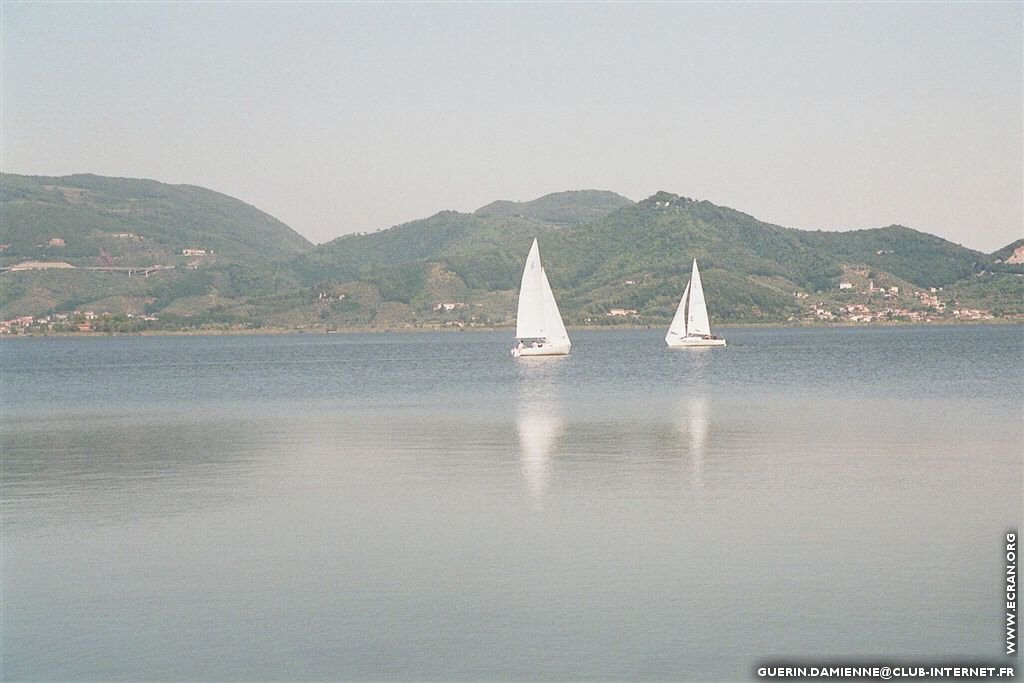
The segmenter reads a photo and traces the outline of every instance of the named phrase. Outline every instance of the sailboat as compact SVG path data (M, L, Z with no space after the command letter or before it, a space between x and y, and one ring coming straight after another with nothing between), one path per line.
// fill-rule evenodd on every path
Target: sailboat
M540 260L538 241L534 239L525 264L522 278L517 312L516 345L511 351L513 357L534 356L567 355L570 351L571 345L551 288Z
M690 280L686 287L665 339L670 348L726 346L726 340L711 333L704 293L696 260L694 260Z

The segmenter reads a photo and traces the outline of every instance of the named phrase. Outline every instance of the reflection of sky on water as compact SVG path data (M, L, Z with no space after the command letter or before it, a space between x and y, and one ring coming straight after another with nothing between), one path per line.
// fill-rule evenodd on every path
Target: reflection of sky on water
M231 417L167 417L156 415L136 415L130 418L97 415L86 418L22 419L5 419L4 457L0 466L0 491L8 530L54 524L132 524L143 518L162 517L234 505L252 494L248 486L240 485L258 465L275 442L273 425ZM44 500L45 514L33 514Z

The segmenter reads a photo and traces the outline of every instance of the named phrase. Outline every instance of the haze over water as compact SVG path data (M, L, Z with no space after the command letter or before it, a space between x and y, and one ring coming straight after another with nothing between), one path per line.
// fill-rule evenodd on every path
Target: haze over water
M509 333L130 338L2 340L2 671L4 680L240 679L750 679L756 663L786 657L970 657L998 660L1003 647L1001 538L1022 516L1022 327L1015 326L724 330L729 348L668 351L661 330L574 332L570 357L511 360Z

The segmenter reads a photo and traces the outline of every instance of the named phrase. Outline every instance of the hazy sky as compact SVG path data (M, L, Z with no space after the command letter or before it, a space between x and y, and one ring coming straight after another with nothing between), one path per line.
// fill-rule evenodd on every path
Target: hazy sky
M566 189L605 188L639 200L661 189L734 207L770 222L801 228L852 229L902 223L987 252L1023 236L1022 3L542 4L17 3L2 3L0 164L6 172L52 175L86 172L201 185L242 199L276 216L315 242L428 216L442 209L469 211L496 199L524 200Z

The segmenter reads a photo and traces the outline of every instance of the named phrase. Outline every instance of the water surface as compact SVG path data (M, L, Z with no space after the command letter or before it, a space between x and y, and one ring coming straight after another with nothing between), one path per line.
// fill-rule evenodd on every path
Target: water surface
M570 357L511 360L508 333L5 339L0 347L2 428L2 673L5 680L583 679L748 680L757 661L788 656L998 657L1002 650L1000 538L1021 520L1023 329L1009 326L955 327L727 330L728 349L667 350L660 330L574 332Z

